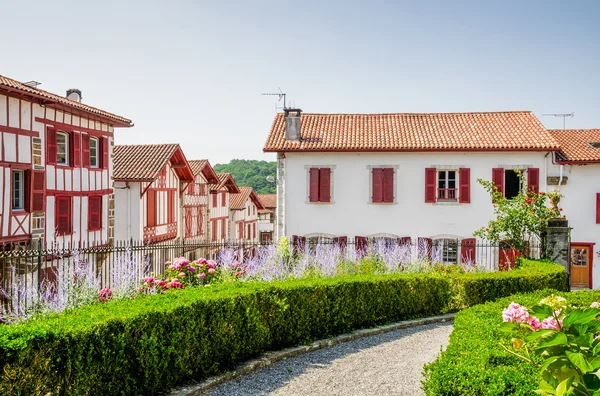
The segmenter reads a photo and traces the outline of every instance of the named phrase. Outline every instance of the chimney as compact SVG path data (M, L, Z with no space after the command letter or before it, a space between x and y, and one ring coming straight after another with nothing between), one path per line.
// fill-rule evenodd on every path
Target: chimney
M70 89L69 88L66 92L66 95L67 99L78 102L81 102L82 98L82 94L81 90L74 88Z
M287 108L284 109L286 133L286 141L301 141L301 121L300 117L302 110L297 108Z

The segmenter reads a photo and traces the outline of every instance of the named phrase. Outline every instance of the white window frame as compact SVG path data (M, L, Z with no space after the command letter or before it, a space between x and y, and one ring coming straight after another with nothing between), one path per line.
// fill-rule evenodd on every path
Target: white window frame
M391 165L367 165L368 175L369 180L368 184L369 188L367 192L367 203L370 205L395 205L399 203L398 195L398 191L399 165ZM372 192L373 190L373 175L372 170L375 168L391 168L394 170L393 175L393 189L394 187L393 196L393 202L373 202Z
M69 149L70 137L68 133L63 131L58 131L56 134L56 158L57 156L56 164L58 165L65 166L69 166L70 162L68 161L70 160L69 155ZM64 155L65 159L64 162L59 162L59 148L60 146L59 141L59 137L64 137L65 141L64 146L65 152L64 150Z
M459 202L459 169L440 169L436 168L436 201L447 202ZM455 173L454 177L455 191L455 199L440 199L439 192L440 172L444 172L446 177L445 178L445 185L446 185L445 189L449 189L448 184L449 179L448 178L448 172L452 172L451 171Z
M13 211L24 211L25 209L24 195L25 187L24 185L25 181L25 171L21 170L12 170L11 191L11 207ZM16 175L19 175L19 188L18 191L15 187ZM17 198L19 202L19 206L15 206L15 198Z
M91 169L92 168L99 168L99 157L98 153L99 149L99 139L96 137L90 137L89 142L90 146L89 147L89 153L90 157L89 161ZM92 153L92 142L94 142L95 146L95 157ZM92 160L94 157L95 161L95 165Z

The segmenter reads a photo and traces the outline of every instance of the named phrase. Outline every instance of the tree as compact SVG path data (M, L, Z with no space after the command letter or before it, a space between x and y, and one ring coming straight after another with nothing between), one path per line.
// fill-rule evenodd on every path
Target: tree
M235 180L238 186L243 186L252 187L257 194L276 194L276 183L267 181L267 177L271 176L274 179L276 179L276 161L271 162L252 160L245 160L235 159L227 164L217 164L213 167L216 173L230 173Z

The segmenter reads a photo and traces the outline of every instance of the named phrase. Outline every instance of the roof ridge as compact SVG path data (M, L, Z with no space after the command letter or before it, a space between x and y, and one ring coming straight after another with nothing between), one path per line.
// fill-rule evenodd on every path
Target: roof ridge
M368 116L395 115L413 115L417 116L434 115L458 115L481 114L495 114L518 113L532 113L532 110L505 110L503 111L493 111L459 112L399 112L369 113L321 113L301 112L302 115L314 115L336 116L336 115L343 116L351 116L355 115ZM282 112L278 112L277 115L285 115Z

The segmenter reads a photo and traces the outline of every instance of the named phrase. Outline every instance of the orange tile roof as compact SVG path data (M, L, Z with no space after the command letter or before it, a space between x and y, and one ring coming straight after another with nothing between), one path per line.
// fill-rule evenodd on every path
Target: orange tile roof
M218 173L217 175L219 182L214 184L209 184L209 190L213 191L217 191L226 186L230 193L239 193L240 191L238 187L230 173Z
M255 204L259 210L264 208L257 195L254 191L252 187L239 187L240 193L232 194L230 198L230 209L235 210L241 210L245 208L245 203L249 197Z
M189 181L193 180L193 174L181 149L178 144L149 144L145 145L114 145L113 158L114 167L113 180L130 181L151 181L155 179L166 164L170 161L171 165L181 165L173 168L180 179L185 181Z
M509 112L454 113L409 113L387 114L301 114L301 142L285 140L285 120L283 112L276 115L271 130L264 146L264 152L309 151L441 151L460 150L464 151L513 150L558 150L558 144L531 111L514 111Z
M558 142L561 148L559 152L557 152L556 157L558 162L571 163L600 163L600 148L594 148L589 143L600 143L600 129L573 129L571 130L548 130Z
M258 197L262 204L265 208L276 208L277 206L277 195L275 194L258 194Z
M131 120L121 116L101 110L97 108L75 101L70 100L64 97L36 88L31 87L24 84L13 79L0 75L0 90L16 91L23 94L37 98L39 98L56 103L97 115L108 119L119 124L121 126L129 127L133 125Z
M198 175L201 171L209 184L211 183L214 184L220 182L214 170L207 159L203 159L201 160L189 160L188 162L192 171L194 175Z

